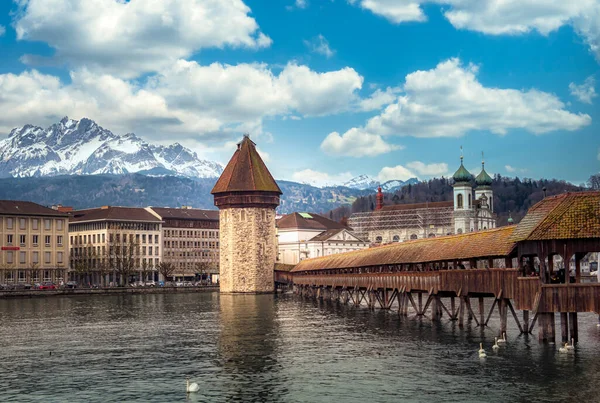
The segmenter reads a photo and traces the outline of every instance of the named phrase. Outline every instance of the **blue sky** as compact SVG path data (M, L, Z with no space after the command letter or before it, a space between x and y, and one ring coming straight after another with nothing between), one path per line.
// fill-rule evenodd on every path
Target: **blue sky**
M0 137L7 136L11 128L29 123L45 127L66 115L76 119L88 117L116 133L134 132L148 141L166 143L178 141L208 159L226 162L244 130L255 140L275 177L322 184L341 182L359 174L368 174L381 180L450 175L458 166L461 144L464 149L466 167L476 173L484 150L487 171L507 176L558 178L579 184L600 170L599 100L596 89L600 78L600 0L574 2L524 0L516 3L493 0L228 0L167 0L160 2L101 0L5 0L0 3Z

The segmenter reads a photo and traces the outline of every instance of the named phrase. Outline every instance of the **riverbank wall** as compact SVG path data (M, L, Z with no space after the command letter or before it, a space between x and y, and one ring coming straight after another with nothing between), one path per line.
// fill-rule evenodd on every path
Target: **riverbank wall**
M118 295L141 294L183 293L212 292L219 291L219 285L214 286L188 287L120 287L100 288L88 289L90 288L68 289L46 290L4 290L0 291L0 299L21 298L29 298L63 296L96 295Z

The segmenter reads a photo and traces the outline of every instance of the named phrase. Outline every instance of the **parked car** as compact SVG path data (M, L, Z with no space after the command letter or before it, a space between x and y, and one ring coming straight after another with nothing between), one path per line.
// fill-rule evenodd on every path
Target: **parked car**
M77 288L77 282L75 281L69 281L65 284L66 288L70 288L73 289Z
M154 287L156 286L156 282L154 281L146 281L144 285L148 287Z
M41 284L39 288L41 290L55 290L56 288L55 284L51 282L45 282Z

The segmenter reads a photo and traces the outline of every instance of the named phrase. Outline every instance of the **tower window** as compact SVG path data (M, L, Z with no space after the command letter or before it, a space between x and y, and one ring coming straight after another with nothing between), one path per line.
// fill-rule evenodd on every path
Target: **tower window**
M463 208L463 196L462 194L458 194L457 197L457 208Z
M472 206L472 196L470 193L468 196L468 207L471 208Z

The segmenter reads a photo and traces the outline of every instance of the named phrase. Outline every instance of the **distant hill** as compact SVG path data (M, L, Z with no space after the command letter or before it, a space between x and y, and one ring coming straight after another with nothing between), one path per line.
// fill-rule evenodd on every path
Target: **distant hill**
M586 188L574 185L564 181L540 179L540 180L509 178L496 175L493 181L492 189L494 193L494 208L498 218L498 226L506 225L510 213L515 222L519 222L530 207L544 198L544 187L548 196L559 194L567 191L571 192L587 190ZM437 179L407 185L393 192L385 193L384 204L403 204L442 201L453 201L453 189L451 185L451 181L445 178ZM341 206L327 213L330 218L340 221L343 217L348 217L355 212L365 212L374 210L376 201L373 191L370 195L357 198L351 206Z
M72 206L78 209L108 205L133 206L167 206L174 207L189 205L197 208L214 209L213 198L210 192L217 178L190 178L178 176L148 176L140 174L127 174L125 175L70 175L46 177L4 178L0 179L0 199L11 199L28 200L45 205L60 204ZM341 187L329 187L319 188L294 182L277 181L283 192L282 202L277 212L286 213L297 211L323 212L331 210L343 204L352 204L358 197L367 195L371 192Z

